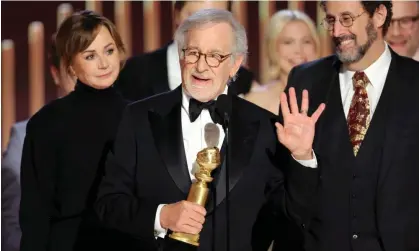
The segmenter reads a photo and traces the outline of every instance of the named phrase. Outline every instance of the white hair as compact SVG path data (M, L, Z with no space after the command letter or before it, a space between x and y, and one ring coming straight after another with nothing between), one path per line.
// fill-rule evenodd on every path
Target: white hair
M186 34L191 30L200 28L208 24L228 23L232 28L234 35L234 43L232 51L232 59L234 60L236 56L242 56L243 58L242 64L246 64L248 45L246 32L244 28L233 16L231 12L225 10L215 9L204 9L194 13L185 20L180 25L175 32L174 39L178 46L179 55L182 59L183 56L182 49L186 48L185 47Z

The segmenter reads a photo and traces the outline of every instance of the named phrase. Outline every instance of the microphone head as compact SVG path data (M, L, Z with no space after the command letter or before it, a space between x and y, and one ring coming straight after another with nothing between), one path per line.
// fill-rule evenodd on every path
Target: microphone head
M230 96L223 94L222 94L218 96L216 103L216 111L219 116L224 120L228 119L228 116L230 116L232 108L232 104L231 103L232 101Z
M207 147L217 147L219 143L220 134L220 130L218 126L216 124L212 123L207 123L204 128L204 136Z

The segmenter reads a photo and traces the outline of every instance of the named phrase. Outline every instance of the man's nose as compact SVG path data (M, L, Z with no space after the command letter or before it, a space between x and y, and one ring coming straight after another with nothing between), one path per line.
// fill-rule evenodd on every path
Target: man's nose
M205 56L206 55L200 55L200 56L197 62L196 61L197 66L196 67L199 72L203 72L204 71L209 67L206 61Z
M398 21L393 21L393 19L389 28L389 34L390 32L393 36L397 36L400 35L400 25Z
M339 21L336 21L333 26L333 33L332 33L334 37L339 37L348 29L342 25Z

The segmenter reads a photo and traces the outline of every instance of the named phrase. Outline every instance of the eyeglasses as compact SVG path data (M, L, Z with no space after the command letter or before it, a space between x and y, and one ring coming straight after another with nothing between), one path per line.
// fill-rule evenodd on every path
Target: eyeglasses
M398 24L401 29L408 29L412 28L413 23L417 21L419 19L419 15L417 16L406 16L401 18L393 19L391 21L391 26L389 27L393 27L395 23L399 23Z
M351 27L356 19L365 13L365 11L356 16L352 16L351 14L343 14L339 16L339 21L342 26L347 27ZM333 17L326 17L321 23L321 24L326 30L331 31L335 28L334 27L336 19Z
M211 67L217 67L229 57L233 54L232 53L225 55L221 55L217 53L202 53L196 49L182 49L186 63L194 64L194 63L198 62L201 56L204 56L206 63Z

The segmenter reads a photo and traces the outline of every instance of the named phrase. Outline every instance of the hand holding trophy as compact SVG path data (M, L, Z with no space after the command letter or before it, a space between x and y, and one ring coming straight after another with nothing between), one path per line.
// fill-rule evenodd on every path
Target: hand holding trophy
M210 123L205 126L205 139L208 147L198 152L196 162L199 166L199 170L195 174L197 182L193 183L188 194L187 201L195 203L205 207L209 191L208 184L206 183L212 182L211 172L215 169L220 165L220 151L217 146L219 139L219 128L214 124ZM190 244L195 246L199 246L199 234L191 234L176 232L174 232L168 236L173 239Z

